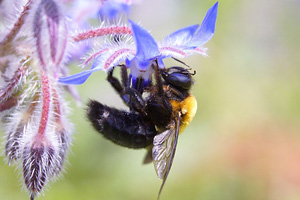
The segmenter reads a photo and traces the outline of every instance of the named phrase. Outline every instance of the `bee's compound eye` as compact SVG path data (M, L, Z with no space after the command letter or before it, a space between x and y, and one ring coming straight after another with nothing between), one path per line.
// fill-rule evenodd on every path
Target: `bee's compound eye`
M193 84L192 75L188 70L182 67L177 66L173 66L164 70L162 70L162 76L167 83L179 89L189 90L192 84Z
M169 73L165 80L170 84L176 87L189 90L192 84L192 79L190 74L188 73L174 72L170 74Z

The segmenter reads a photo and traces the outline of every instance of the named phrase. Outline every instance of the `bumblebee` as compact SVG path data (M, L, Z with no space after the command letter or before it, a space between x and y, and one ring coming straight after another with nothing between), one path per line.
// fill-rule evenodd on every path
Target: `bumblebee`
M121 110L104 105L97 101L91 100L87 106L87 116L93 127L107 139L117 144L125 147L137 149L142 148L150 149L147 154L144 163L153 161L156 172L159 178L163 180L158 196L159 197L171 168L174 157L178 139L178 136L192 120L195 115L197 108L197 102L194 96L191 95L190 90L193 83L192 75L196 73L192 73L188 69L176 66L165 69L159 69L157 62L151 66L154 68L155 83L141 90L143 84L143 80L137 80L136 87L129 87L130 79L127 74L127 70L126 66L121 66L121 82L113 76L113 69L108 74L107 80L117 92L130 109L129 111Z

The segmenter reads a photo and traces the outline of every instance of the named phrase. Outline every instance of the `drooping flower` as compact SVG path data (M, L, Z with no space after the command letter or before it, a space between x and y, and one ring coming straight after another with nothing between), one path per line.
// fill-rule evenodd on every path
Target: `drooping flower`
M140 26L129 20L131 27L134 45L130 39L125 40L125 42L107 43L101 46L90 56L86 59L85 64L91 61L90 60L95 59L91 69L79 73L68 77L59 78L59 82L65 84L83 84L93 72L100 70L108 71L122 62L125 61L126 66L131 70L132 86L135 87L136 80L140 78L143 79L145 86L150 81L152 73L152 67L150 67L156 59L160 68L164 68L163 59L169 57L184 58L193 54L199 54L206 55L203 45L211 39L215 31L215 25L217 16L218 2L209 9L200 27L198 25L194 25L184 28L178 30L165 37L162 42L158 42L152 37L150 33ZM118 33L111 32L105 35L113 35ZM130 33L128 32L122 34L129 35Z
M132 78L132 87L138 89L136 83L139 78L142 82L142 86L146 86L149 84L151 75L153 72L153 70L151 66L154 59L158 58L160 54L157 43L156 43L155 39L151 36L149 32L144 29L133 22L129 21L131 25L133 31L133 35L136 46L136 53L134 58L130 60L128 58L126 61L126 66L130 68L130 75Z

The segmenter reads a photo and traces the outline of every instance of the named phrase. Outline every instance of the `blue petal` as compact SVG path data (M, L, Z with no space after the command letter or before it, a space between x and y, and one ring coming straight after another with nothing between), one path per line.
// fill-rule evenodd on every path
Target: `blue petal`
M134 21L129 20L130 25L131 23L133 34L133 36L136 44L137 52L135 57L141 62L142 62L156 58L159 54L159 51L158 46L155 40L150 34L150 33L138 25L133 22Z
M66 77L59 78L58 82L64 84L78 85L83 84L94 71L97 71L95 70L86 70L88 71L84 71L70 76Z
M192 38L199 27L199 26L197 23L196 25L192 25L178 30L172 33L166 37L165 36L164 40L172 43L176 42L177 43L183 43L183 44Z
M210 40L213 36L215 31L215 26L217 15L218 6L218 2L216 2L207 12L205 17L198 32L195 34L191 42L192 43L188 45L190 46L193 45L196 47L198 47L204 44Z

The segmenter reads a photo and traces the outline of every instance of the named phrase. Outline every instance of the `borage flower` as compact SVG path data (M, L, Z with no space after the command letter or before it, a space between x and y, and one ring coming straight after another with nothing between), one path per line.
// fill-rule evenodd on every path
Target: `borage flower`
M156 42L149 32L133 22L129 20L132 33L128 30L129 27L125 26L122 28L117 26L110 28L102 27L102 29L107 29L111 31L99 31L99 33L93 32L95 34L87 36L90 38L106 35L106 36L123 35L128 38L122 41L120 41L107 43L99 48L94 52L85 60L84 65L95 59L91 69L68 77L60 78L58 82L65 84L83 84L93 72L100 70L109 71L114 67L120 65L121 62L125 61L125 65L130 69L130 75L132 79L132 87L136 87L137 80L143 80L143 85L146 86L150 81L153 70L151 66L155 60L157 60L160 68L165 68L162 60L168 57L184 58L193 54L199 54L206 55L203 45L211 39L215 31L215 25L217 16L218 2L208 10L208 11L199 29L199 25L194 25L184 28L178 30L165 37L162 42ZM135 45L131 43L131 38L127 36L132 34Z

